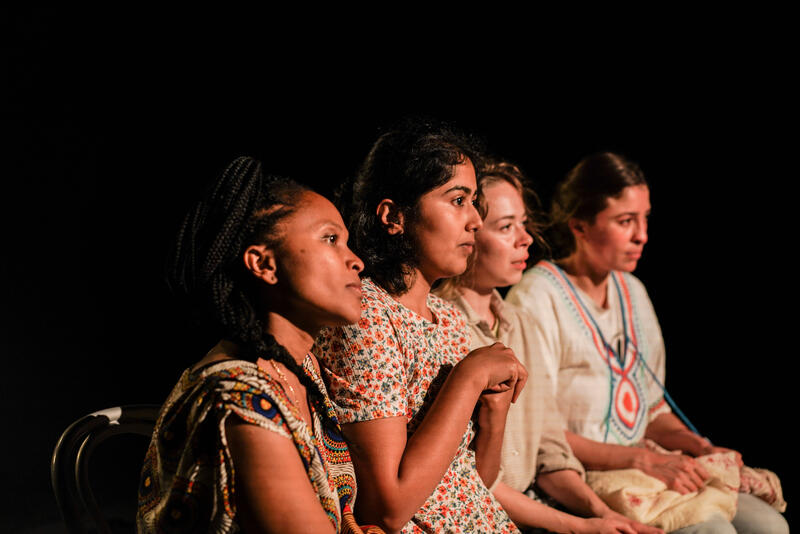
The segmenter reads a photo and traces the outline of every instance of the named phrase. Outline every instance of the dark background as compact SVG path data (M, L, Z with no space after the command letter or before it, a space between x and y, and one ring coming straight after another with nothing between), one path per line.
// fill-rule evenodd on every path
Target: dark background
M467 52L445 39L442 51L420 46L388 50L393 36L377 34L361 39L335 33L306 49L308 34L273 34L281 20L242 26L247 17L134 16L129 13L94 13L95 19L57 9L7 14L3 50L2 143L2 302L0 399L6 411L2 441L0 530L44 532L59 520L49 485L49 457L59 435L70 422L91 411L124 403L161 403L183 369L203 355L213 341L192 329L171 300L161 277L164 252L191 197L231 159L244 153L262 158L266 171L293 176L327 194L357 167L382 126L412 112L448 119L482 136L492 151L520 164L545 199L556 181L583 156L595 150L615 150L640 163L651 184L652 216L649 242L636 274L645 282L658 312L667 347L667 388L695 425L716 443L741 450L747 465L771 468L781 476L791 515L796 483L790 474L794 412L793 335L795 216L794 114L777 57L727 39L707 41L705 48L641 50L641 41L602 53L592 47L555 61L552 52L559 47L501 41L494 53Z

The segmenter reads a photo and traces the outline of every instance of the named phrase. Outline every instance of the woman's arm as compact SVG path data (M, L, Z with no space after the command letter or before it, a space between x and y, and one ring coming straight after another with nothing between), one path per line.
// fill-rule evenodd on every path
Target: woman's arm
M564 533L639 534L653 534L663 532L646 526L647 530L637 530L632 527L629 520L622 520L614 518L583 518L564 513L532 499L506 485L501 482L496 485L494 491L495 496L517 526L524 528L538 527L543 528L551 532Z
M297 450L292 440L258 426L228 419L226 426L226 437L235 468L235 499L240 526L247 532L308 532L331 533L335 531L312 486Z
M626 523L638 533L645 534L663 534L663 530L642 524L625 517L609 508L591 488L586 484L578 473L569 469L565 469L548 473L544 473L537 476L536 483L543 491L563 505L569 510L582 515L620 521Z
M575 455L588 470L605 470L635 468L664 482L668 488L683 494L698 490L709 476L708 472L692 458L686 455L668 454L661 454L638 447L600 443L566 431L567 439Z
M485 389L513 390L511 398L515 400L528 374L510 350L498 343L472 352L456 365L439 391L432 405L413 435L408 437L405 417L392 417L342 425L352 455L359 487L357 513L360 521L376 524L388 532L395 532L401 529L421 507L440 482L455 455L479 396Z
M497 478L500 470L500 458L507 415L510 406L512 390L502 393L487 392L481 395L479 402L477 431L472 443L475 453L477 470L486 486L490 488Z
M742 466L741 454L731 449L713 446L707 439L696 434L687 428L672 412L661 414L648 424L645 436L668 450L681 450L695 457L718 452L734 452L738 465Z

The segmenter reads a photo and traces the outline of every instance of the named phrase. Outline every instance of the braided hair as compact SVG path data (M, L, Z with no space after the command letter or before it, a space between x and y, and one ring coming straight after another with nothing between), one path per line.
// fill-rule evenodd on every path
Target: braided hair
M258 359L275 360L285 365L307 389L310 398L325 422L331 423L326 397L285 348L267 331L257 312L264 304L257 301L259 281L245 268L242 258L246 248L257 243L271 248L279 244L280 238L276 234L276 224L297 209L297 197L310 189L286 178L262 175L260 162L250 157L239 157L230 164L213 184L202 200L195 203L183 220L168 262L167 278L172 291L185 298L205 328L213 330L219 337L233 342L240 347L240 358L255 363Z

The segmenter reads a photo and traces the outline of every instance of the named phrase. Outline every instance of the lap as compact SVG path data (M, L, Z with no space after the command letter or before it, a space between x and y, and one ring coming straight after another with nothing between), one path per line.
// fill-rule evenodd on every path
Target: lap
M740 494L738 500L737 509L737 513L732 522L738 534L789 534L789 527L784 517L763 500L750 494Z
M739 494L736 514L731 522L720 516L698 524L692 525L674 531L670 534L789 534L789 527L783 516L762 500L749 494Z

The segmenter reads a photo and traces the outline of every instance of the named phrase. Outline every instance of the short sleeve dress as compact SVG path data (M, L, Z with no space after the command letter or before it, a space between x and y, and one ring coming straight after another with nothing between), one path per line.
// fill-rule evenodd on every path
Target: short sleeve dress
M277 380L255 364L241 360L226 360L194 370L186 370L162 407L145 460L140 481L137 520L137 532L156 533L209 532L226 533L239 531L235 502L235 472L226 438L225 423L232 414L247 423L259 426L293 441L307 471L308 476L322 506L336 530L340 532L342 512L352 508L356 494L354 470L338 425L323 425L321 414L310 404L314 429L310 429ZM311 358L307 356L303 368L325 393L324 385L316 373ZM329 415L335 419L334 408L326 401Z
M427 304L434 317L434 321L428 321L399 303L368 277L362 281L362 312L359 324L323 330L316 341L315 351L319 356L339 419L343 424L392 417L405 417L409 436L418 427L450 371L469 352L470 334L463 316L449 303L432 294L428 296ZM402 529L403 533L519 532L483 482L477 472L474 452L468 448L475 434L471 421L466 428L458 449L442 480L408 524Z

